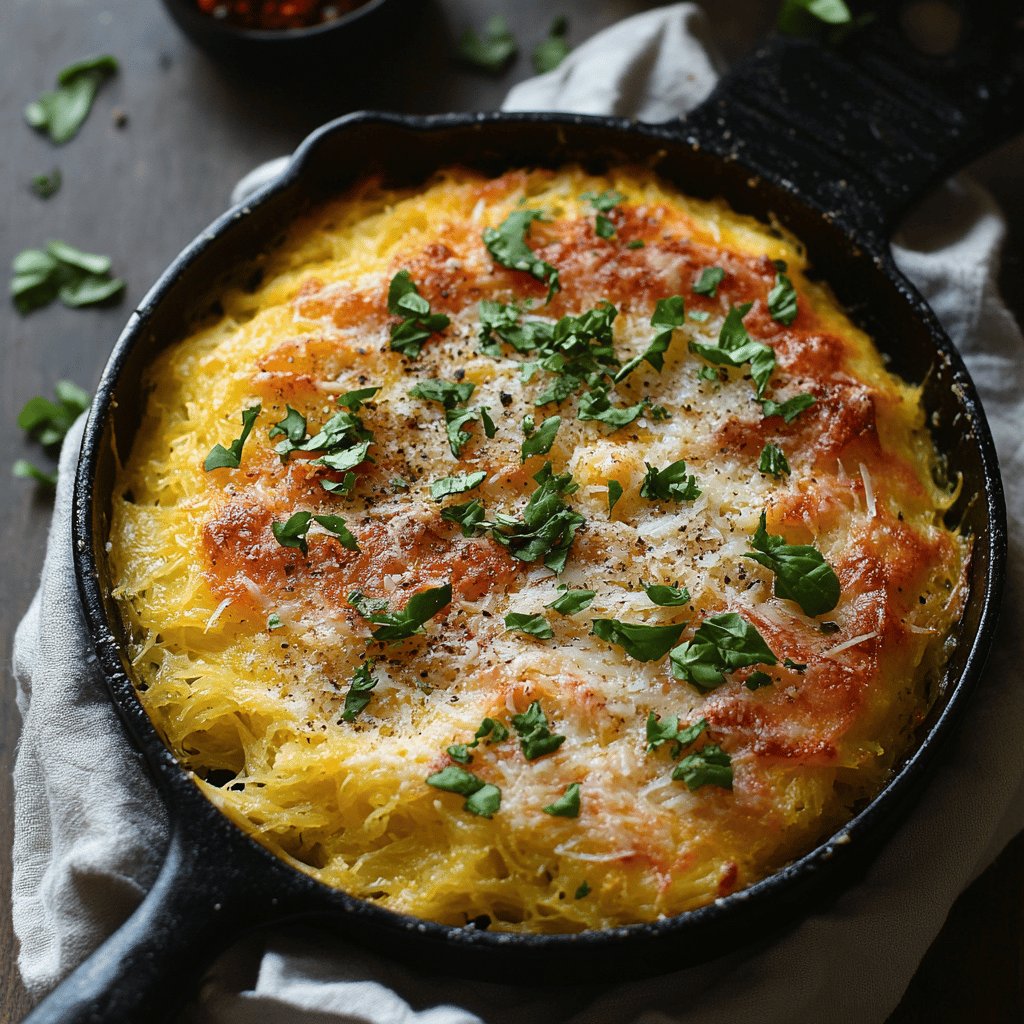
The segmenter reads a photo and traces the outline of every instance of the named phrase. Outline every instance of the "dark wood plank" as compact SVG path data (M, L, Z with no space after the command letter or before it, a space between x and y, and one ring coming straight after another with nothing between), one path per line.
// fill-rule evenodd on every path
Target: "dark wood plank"
M16 251L55 237L110 256L130 284L124 302L114 309L73 312L56 306L21 319L6 302L0 302L0 423L0 474L19 456L35 454L12 427L19 407L30 394L47 393L60 376L91 388L129 310L176 252L224 208L231 184L258 161L290 151L308 131L326 119L363 107L417 112L496 108L512 83L531 74L527 51L559 9L570 14L573 43L626 15L657 5L649 0L596 0L552 5L549 0L420 0L405 43L382 57L341 59L336 66L271 85L219 67L183 40L155 0L106 0L101 6L72 0L5 0L0 5L0 36L5 42L0 99L6 143L0 149L0 180L6 183L0 234L0 261L6 266ZM959 901L891 1024L948 1019L1019 1020L1024 1006L1022 975L1024 840L1019 840ZM0 544L4 553L4 599L0 620L0 660L9 667L14 626L34 592L50 513L47 501L22 482L10 482L0 493ZM56 69L84 55L111 51L122 59L123 73L104 92L79 138L57 150L19 123L25 101L51 85ZM465 27L503 9L525 48L510 71L493 79L462 69L450 61L451 42ZM12 799L10 774L19 726L11 674L5 669L0 680L0 833L10 836ZM0 902L0 1024L21 1020L30 1005L17 973L8 899ZM770 3L753 19L744 0L720 0L712 9L727 59L746 50L771 19ZM1003 164L980 167L1013 214L1009 270L1024 267L1024 201ZM27 192L32 175L59 165L66 179L61 193L45 204ZM0 892L10 891L10 849L0 849ZM983 995L986 1016L978 1016L978 1002L956 995L960 991ZM128 125L119 130L112 121L116 108L128 113Z

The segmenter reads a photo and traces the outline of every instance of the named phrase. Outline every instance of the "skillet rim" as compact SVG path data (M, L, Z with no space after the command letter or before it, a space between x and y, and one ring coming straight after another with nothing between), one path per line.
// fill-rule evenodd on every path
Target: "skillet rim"
M598 128L625 141L636 135L675 146L686 145L732 161L822 217L830 212L790 181L748 163L734 152L724 154L690 130L685 120L654 125L621 118L551 112L406 115L381 112L357 112L329 121L300 143L283 174L249 198L222 214L179 253L133 311L103 370L86 423L74 486L72 534L74 565L87 626L114 705L144 757L167 806L173 832L190 813L230 826L233 837L270 865L273 875L295 894L314 895L324 906L301 914L333 913L464 948L543 950L547 952L583 947L594 951L632 940L693 939L747 913L781 908L821 873L842 879L865 845L872 853L895 833L894 813L914 798L943 744L963 716L988 656L997 624L1007 557L1007 534L1003 491L993 439L978 395L960 354L921 295L896 267L887 244L857 233L830 214L850 239L861 246L927 330L937 355L949 364L973 433L973 446L985 485L985 548L989 565L981 592L971 597L982 604L976 634L956 640L965 653L962 672L944 691L945 706L887 783L857 814L799 858L753 884L703 906L655 921L573 933L494 932L438 923L388 909L329 886L295 868L268 850L206 798L192 781L192 775L164 743L138 699L106 611L93 532L96 472L120 377L135 347L145 344L148 321L182 273L256 207L300 183L319 144L355 125L377 124L414 133L516 124ZM818 898L811 910L823 910L824 902Z

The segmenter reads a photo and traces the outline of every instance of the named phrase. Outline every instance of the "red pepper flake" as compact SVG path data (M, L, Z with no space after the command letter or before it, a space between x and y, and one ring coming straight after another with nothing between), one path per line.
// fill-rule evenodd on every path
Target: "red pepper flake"
M311 27L327 22L349 13L364 5L368 0L195 0L197 8L203 13L241 28L264 30L282 30Z

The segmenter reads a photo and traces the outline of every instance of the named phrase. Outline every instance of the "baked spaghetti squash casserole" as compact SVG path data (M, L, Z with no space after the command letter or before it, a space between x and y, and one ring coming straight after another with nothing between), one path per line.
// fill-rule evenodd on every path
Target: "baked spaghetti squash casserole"
M949 632L963 605L968 542L942 524L950 501L916 390L889 373L871 341L812 279L798 241L716 203L687 199L645 170L619 170L601 178L570 169L513 171L495 179L453 168L419 189L387 190L371 180L296 224L247 285L221 294L216 315L153 362L145 419L118 479L109 547L118 600L129 625L141 700L162 736L214 804L278 856L324 883L397 911L448 924L532 932L572 932L674 916L747 886L809 850L880 789L927 711Z

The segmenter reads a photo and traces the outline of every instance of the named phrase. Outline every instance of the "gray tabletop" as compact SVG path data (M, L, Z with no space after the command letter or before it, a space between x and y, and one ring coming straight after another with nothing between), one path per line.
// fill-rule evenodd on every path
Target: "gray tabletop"
M57 238L113 258L115 272L129 280L124 302L114 308L73 311L57 306L21 318L8 303L0 303L0 474L21 456L38 457L14 425L19 408L32 394L48 394L61 376L91 389L128 313L174 255L225 207L231 187L253 164L292 150L307 132L328 118L362 107L420 112L497 108L510 85L532 73L526 53L555 14L568 14L573 44L620 18L658 4L635 0L422 0L403 41L385 57L363 62L339 60L337 66L267 84L223 68L192 48L153 0L0 0L0 184L6 197L0 216L0 258L6 266L17 251ZM1004 1022L1024 1017L1024 838L1020 837L959 901L890 1024L955 1020ZM24 482L11 480L0 492L3 596L0 624L0 834L10 836L12 796L10 776L19 724L9 666L14 627L30 600L41 564L50 510L46 495ZM103 92L81 136L57 150L21 123L24 103L52 84L56 70L83 56L110 51L121 60L122 72ZM1005 207L1011 224L1001 283L1018 317L1024 308L1024 189L1018 188L1024 166L1024 140L1019 140L972 168ZM501 10L525 45L515 65L493 78L461 68L451 60L452 40L465 28ZM770 24L775 3L764 3L757 18L746 0L718 0L710 5L726 59L742 54ZM17 973L8 901L0 908L0 1023L20 1020L30 1005ZM44 203L27 190L31 177L59 166L65 182L59 195ZM10 843L0 850L0 892L10 890Z

